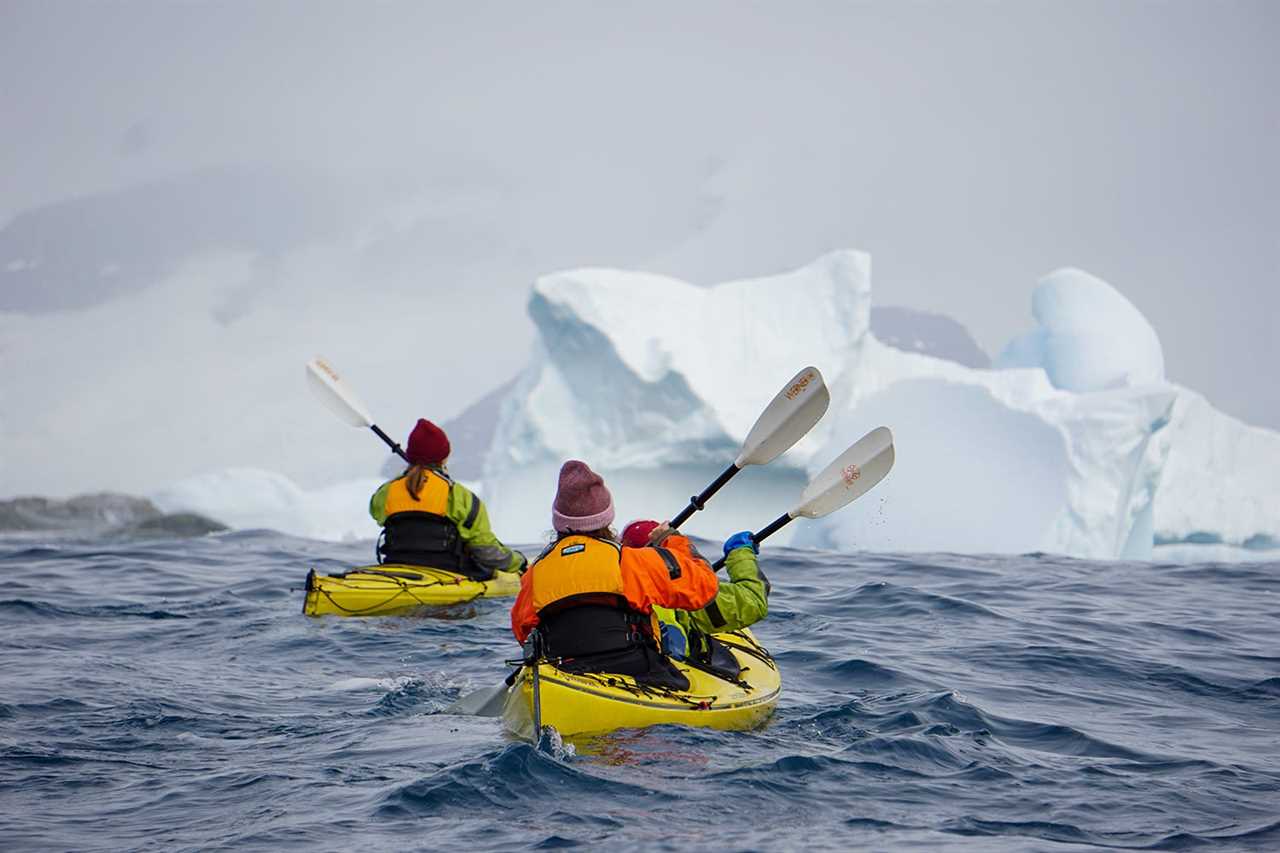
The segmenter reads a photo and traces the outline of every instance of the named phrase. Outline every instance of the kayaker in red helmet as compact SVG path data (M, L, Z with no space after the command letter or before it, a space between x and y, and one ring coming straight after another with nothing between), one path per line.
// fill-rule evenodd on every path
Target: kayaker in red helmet
M702 609L659 612L665 650L674 657L687 659L704 667L729 670L736 678L737 664L732 655L710 635L717 633L727 633L748 627L767 617L771 584L758 564L757 549L749 530L732 535L724 542L725 566L730 582L720 582L716 597ZM643 548L661 544L670 529L655 520L639 520L629 523L623 532L622 544L629 548Z
M401 476L382 485L370 499L370 515L384 528L378 544L379 562L430 567L452 571L477 580L488 580L498 571L521 572L528 563L524 555L503 545L491 530L487 512L479 498L449 477L446 466L451 447L445 432L427 419L419 419L408 439L405 454L410 464Z
M615 518L612 497L602 478L581 461L571 460L562 466L551 514L556 537L528 569L511 613L512 631L522 644L536 628L540 631L544 656L559 659L558 667L573 672L606 672L630 675L643 682L687 690L688 681L661 652L659 630L653 607L700 610L716 597L717 576L685 536L672 533L658 548L623 548L610 526Z

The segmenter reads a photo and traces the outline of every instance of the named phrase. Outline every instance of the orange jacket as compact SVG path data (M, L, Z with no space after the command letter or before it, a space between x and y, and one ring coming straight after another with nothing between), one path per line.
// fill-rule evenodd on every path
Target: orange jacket
M583 535L571 534L557 541L522 575L521 588L511 611L512 631L521 644L539 623L539 611L555 601L585 593L608 593L622 596L634 610L649 616L654 605L685 610L701 609L714 599L718 590L717 576L685 536L671 534L660 547L631 548Z

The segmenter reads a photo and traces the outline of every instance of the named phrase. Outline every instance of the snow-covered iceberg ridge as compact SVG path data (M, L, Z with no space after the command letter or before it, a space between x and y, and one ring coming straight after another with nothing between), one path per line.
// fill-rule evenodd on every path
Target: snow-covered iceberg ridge
M864 432L882 423L893 427L899 451L896 469L874 493L829 518L790 526L796 544L843 548L996 552L1047 551L1102 558L1151 556L1153 542L1211 541L1250 547L1280 542L1280 523L1260 508L1274 505L1280 469L1280 435L1238 424L1165 381L1159 338L1139 311L1111 286L1079 270L1060 270L1041 280L1032 295L1036 329L1012 341L990 370L885 346L870 332L870 258L862 252L840 250L791 273L703 288L662 276L589 268L549 275L535 282L528 309L540 335L533 358L501 406L498 426L484 463L485 496L500 535L519 542L537 539L547 531L556 470L565 458L582 458L604 473L614 492L620 518L670 516L728 462L764 404L799 366L816 364L832 390L832 408L811 435L767 469L746 470L686 527L712 538L766 523L790 505L804 480ZM1251 442L1251 466L1264 459L1267 473L1207 483L1191 472L1212 469L1242 435Z

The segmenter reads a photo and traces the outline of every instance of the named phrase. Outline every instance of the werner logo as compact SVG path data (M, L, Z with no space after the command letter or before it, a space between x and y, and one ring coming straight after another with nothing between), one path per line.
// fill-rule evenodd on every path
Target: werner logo
M316 367L334 381L339 381L339 376L323 359L315 359L313 363Z
M860 478L861 474L859 467L854 463L845 467L842 471L842 478L847 488L850 487Z
M813 372L809 372L790 386L785 392L785 397L789 400L793 400L807 388L816 376Z

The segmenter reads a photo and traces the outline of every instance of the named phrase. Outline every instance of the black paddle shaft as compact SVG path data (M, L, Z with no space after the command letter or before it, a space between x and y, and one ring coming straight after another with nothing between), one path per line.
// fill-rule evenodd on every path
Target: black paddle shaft
M789 514L783 514L761 530L752 534L753 541L757 546L763 541L789 523L794 518ZM719 571L724 565L727 559L727 555L723 556L712 565L713 571Z
M691 497L689 505L676 516L670 523L671 529L677 529L695 512L703 509L707 501L737 473L742 470L734 463L723 472L702 492L698 495Z
M533 708L533 737L535 749L537 749L541 741L542 729L542 715L540 689L540 666L544 656L543 637L541 631L535 631L532 636L532 654L531 673Z
M399 444L391 438L379 427L375 424L370 424L370 429L380 438L401 458L408 464L409 460Z

